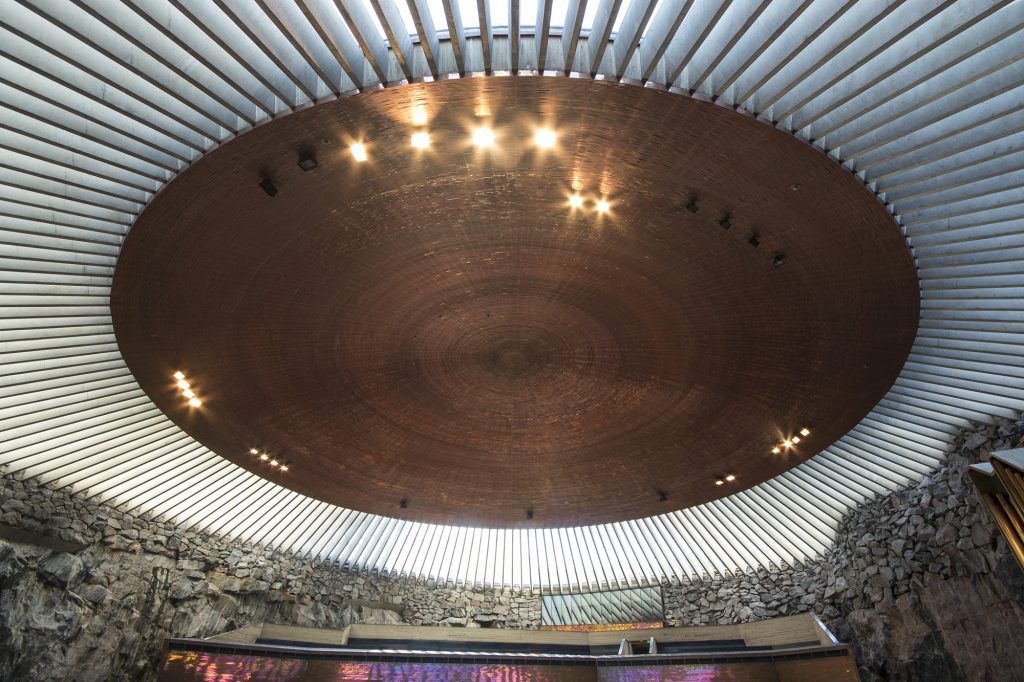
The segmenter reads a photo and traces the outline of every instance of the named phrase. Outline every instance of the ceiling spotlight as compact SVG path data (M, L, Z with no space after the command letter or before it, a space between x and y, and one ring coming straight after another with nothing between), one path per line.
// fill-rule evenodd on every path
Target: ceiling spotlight
M412 122L414 126L423 126L427 124L429 119L428 113L426 107L422 105L416 105L412 111Z
M792 443L796 444L800 442L801 440L799 436L793 436L791 439Z
M400 500L399 504L400 508L405 509L408 507L408 503L407 499L404 498Z
M308 172L316 168L318 164L314 156L310 153L303 153L298 160L298 165L301 170L305 172Z
M365 146L361 143L355 143L350 146L350 151L354 159L358 162L363 162L367 160L367 154Z
M268 178L264 178L260 181L259 186L268 196L273 197L279 192L276 186L273 181Z
M695 199L691 199L685 206L686 210L691 213L695 213L699 210Z
M782 442L782 444L785 448L789 448L793 447L793 443L791 440L787 439Z
M484 127L473 129L472 138L474 145L481 147L489 147L494 145L494 133L492 129Z
M272 466L278 466L278 461L275 459L271 459L268 463Z
M430 140L429 133L422 131L413 134L411 138L411 143L414 148L421 149L427 149L430 145Z
M725 480L728 482L732 482L736 479L736 475L734 474L729 474L725 476Z
M534 517L534 512L532 509L528 509L526 513L526 515L527 519L532 520Z
M259 456L261 461L265 461L269 459L269 456L265 453L260 453L260 455Z
M578 194L574 194L569 197L569 205L573 208L581 208L584 202L583 198Z
M280 466L280 470L283 471L288 471L289 468L287 464L281 464Z
M188 404L192 407L199 407L202 405L202 401L199 398L193 397L189 399Z
M724 230L729 230L732 225L730 220L728 216L726 216L720 219L719 224Z
M195 393L189 389L185 389L183 392L183 396L187 398L191 398L195 397Z
M253 448L249 451L250 454L255 455L259 454L257 449Z
M537 129L535 133L535 143L538 147L545 148L552 148L556 145L557 137L555 131L547 128Z
M777 446L776 446L771 449L772 454L779 454L781 451L781 449Z
M659 491L659 501L663 502L668 500L668 496L666 492L664 491Z
M760 242L760 238L758 234L754 234L748 239L748 243L752 246L755 247L759 246Z
M777 268L781 268L785 263L785 258L783 254L778 254L774 256L772 263L773 267Z
M800 430L800 435L806 437L810 435L810 433L809 429L805 427Z
M606 199L601 199L596 202L596 210L600 213L607 213L610 209L610 204Z
M724 485L724 482L726 482L722 479L718 479L715 481L715 485L718 486Z
M173 377L177 380L182 380L186 377L185 376L181 371L176 371L173 375Z
M180 379L176 384L178 387L184 390L189 390L190 386L189 382L183 379Z

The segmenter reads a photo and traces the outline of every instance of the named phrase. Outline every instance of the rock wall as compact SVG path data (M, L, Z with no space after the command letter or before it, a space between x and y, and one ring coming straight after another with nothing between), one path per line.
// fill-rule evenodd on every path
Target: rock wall
M1024 421L1013 419L964 429L950 444L946 463L917 484L866 503L842 521L832 551L811 563L663 588L667 620L672 624L687 625L744 622L807 611L816 612L840 640L854 643L864 682L887 680L1024 680L1024 577L967 476L968 464L987 459L988 453L1024 445Z
M59 680L92 681L153 679L165 637L205 637L264 621L314 627L339 628L358 622L523 628L540 626L540 596L529 590L471 590L404 579L391 579L347 570L334 565L278 553L269 548L235 543L100 505L90 505L61 490L4 475L0 497L0 541L0 680Z
M0 680L152 680L165 636L203 637L265 621L335 629L356 622L402 622L414 624L530 628L540 626L540 595L533 591L468 589L372 575L222 539L80 500L66 491L5 475L0 490L0 548ZM966 477L967 464L984 459L988 452L1018 446L1024 435L1024 420L1006 420L965 430L951 444L947 462L920 483L869 502L843 520L833 550L809 564L663 586L667 621L676 625L735 623L806 611L817 612L841 640L854 643L864 680L1013 680L1024 667L1024 578Z

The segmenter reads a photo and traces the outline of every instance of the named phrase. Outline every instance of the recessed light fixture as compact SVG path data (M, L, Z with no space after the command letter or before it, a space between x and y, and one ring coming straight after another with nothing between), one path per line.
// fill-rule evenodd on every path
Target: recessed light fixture
M754 247L758 247L760 244L760 237L756 234L752 234L748 240L749 244Z
M478 127L473 130L472 135L473 144L479 147L489 147L494 145L494 133L492 129L485 127Z
M259 186L268 196L273 197L278 193L278 189L275 184L270 178L264 178L259 182Z
M609 212L610 208L610 204L606 199L601 199L596 202L596 210L600 213L605 213Z
M279 462L275 459L270 459L269 464L272 466L278 466Z
M725 481L722 478L716 479L715 484L715 485L719 486L724 485Z
M725 477L725 481L730 482L734 481L736 479L736 475L734 474L727 474Z
M180 390L183 397L187 400L187 404L192 407L199 407L203 404L201 400L192 389L191 385L182 371L179 370L174 372L172 376L176 379L175 386Z
M573 208L580 208L583 206L584 202L583 198L578 194L572 194L569 198L569 205Z
M259 452L257 449L253 448L249 450L250 454L255 455L259 454Z
M691 199L685 206L686 210L692 213L696 213L699 209L695 199Z
M316 158L310 153L304 153L300 155L297 165L304 172L308 172L316 168L318 165Z
M784 449L789 449L794 447L811 434L810 430L806 427L802 427L799 432L799 435L792 435L782 440L773 446L771 450L771 454L778 454Z
M261 461L265 461L269 459L269 455L265 453L261 453L259 456Z
M411 137L411 144L414 148L421 149L427 149L430 145L430 134L424 131L414 133Z
M774 268L781 268L785 263L785 256L781 254L776 254L773 258L772 264Z
M350 146L350 152L355 160L358 162L363 162L367 160L367 153L364 144L360 143L355 143Z
M557 137L554 130L547 128L541 128L536 131L534 137L535 143L538 147L545 148L552 148L556 145Z
M282 463L279 468L280 468L281 471L288 471L289 468L287 464Z
M426 107L422 105L415 105L412 111L411 119L414 126L423 126L428 123L429 117Z
M719 221L719 225L725 230L729 230L732 225L729 217L724 215Z

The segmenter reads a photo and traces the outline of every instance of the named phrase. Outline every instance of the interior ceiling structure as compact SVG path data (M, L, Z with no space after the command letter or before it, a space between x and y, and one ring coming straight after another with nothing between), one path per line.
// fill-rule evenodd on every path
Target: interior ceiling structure
M504 527L586 525L639 518L701 504L773 478L843 436L871 410L897 377L913 342L919 313L917 276L905 240L882 205L860 182L811 146L755 120L692 98L593 80L524 77L441 80L348 97L279 118L216 149L179 176L146 207L124 244L114 278L111 305L118 345L135 379L164 412L211 450L296 491L352 509L422 521ZM408 120L421 116L432 141L428 150L411 146ZM204 404L190 408L172 375L180 370ZM534 145L535 129L549 123L559 136L551 149ZM475 127L493 131L495 144L481 148L470 141ZM358 162L344 139L362 139L372 161ZM814 431L794 447L770 451L808 424ZM286 472L249 452L255 448L289 464ZM319 162L311 171L298 168L300 153ZM269 197L257 183L271 177L278 191ZM600 196L615 206L605 214L595 209ZM575 209L567 200L577 190L586 203Z
M0 386L0 462L10 471L71 487L81 494L254 542L370 570L479 584L533 585L565 590L642 584L808 559L827 550L841 515L865 499L920 478L941 461L949 434L969 420L1012 415L1022 408L1022 256L1024 249L1023 3L1018 0L821 0L811 1L603 0L562 4L370 0L43 2L0 0ZM706 504L631 521L552 529L471 527L415 522L340 507L301 495L210 452L169 419L140 387L120 354L111 319L110 287L122 242L137 215L164 185L207 151L266 120L343 95L458 73L529 74L537 70L669 89L759 118L823 151L877 194L904 233L917 263L921 297L917 338L897 380L865 418L815 457L763 483Z

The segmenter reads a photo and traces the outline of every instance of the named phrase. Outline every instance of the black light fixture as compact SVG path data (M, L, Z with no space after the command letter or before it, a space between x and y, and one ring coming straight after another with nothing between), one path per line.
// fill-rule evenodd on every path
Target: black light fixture
M732 225L729 216L723 216L719 221L719 225L725 230L729 230Z
M528 520L532 520L534 517L534 512L532 509L528 509L526 513L526 516Z
M298 162L299 168L305 172L309 172L318 166L315 156L311 153L305 152L300 155Z
M760 243L760 237L756 233L751 235L747 242L754 247L758 247Z
M699 209L695 199L690 199L688 203L687 203L685 207L688 212L692 213L696 213Z
M664 502L668 500L668 497L667 492L659 490L658 492L659 496L659 501Z
M399 505L401 509L405 509L408 507L408 503L407 499L404 498L400 500Z
M259 185L264 191L268 195L273 198L278 192L277 188L273 181L268 178L264 178L260 181Z
M785 263L785 256L782 254L776 254L772 260L772 264L774 268L781 268Z

